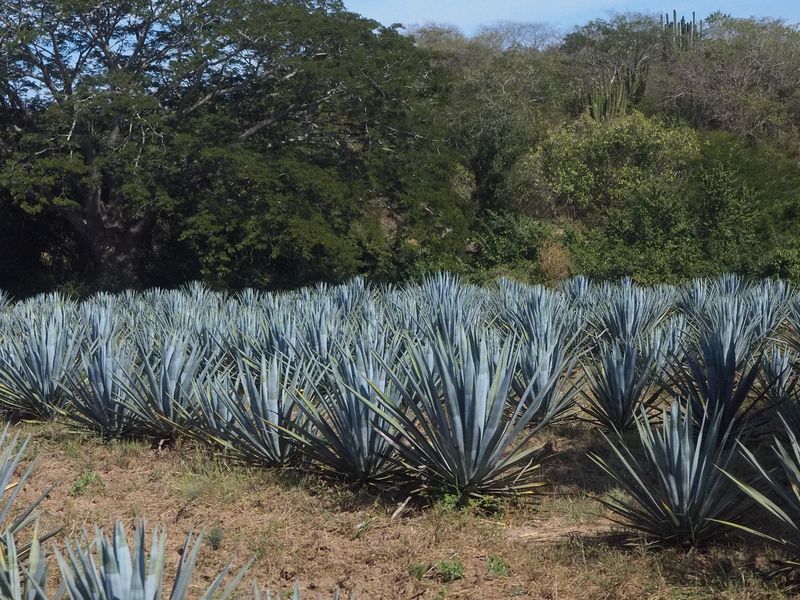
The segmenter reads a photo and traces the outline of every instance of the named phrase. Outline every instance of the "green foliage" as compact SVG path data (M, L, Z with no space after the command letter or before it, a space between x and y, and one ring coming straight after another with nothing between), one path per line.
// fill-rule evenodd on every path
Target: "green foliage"
M701 141L698 135L688 128L648 118L638 113L602 123L585 117L554 132L540 147L517 166L520 192L538 212L560 218L578 219L581 223L567 225L566 244L576 261L576 269L597 277L616 277L633 274L639 280L653 282L691 276L699 253L692 231L693 219L687 191L691 185L691 174L700 158Z
M586 109L597 121L624 116L640 101L645 92L650 67L662 38L656 22L651 15L634 13L622 15L616 15L607 20L600 19L591 21L566 35L562 49L571 58L570 62L583 91L579 104L581 110Z
M217 551L219 550L221 546L224 539L224 530L219 527L214 527L207 533L205 539L206 543L210 546L212 550Z
M517 185L521 193L528 189L527 196L532 206L544 214L579 216L595 221L607 211L631 206L639 194L651 193L649 189L659 184L679 188L699 156L700 141L696 133L687 127L665 123L635 113L625 117L605 122L598 122L586 117L553 132L537 149L517 166L519 177Z
M542 277L539 264L540 250L544 243L552 237L552 228L547 222L531 218L525 215L508 211L497 212L489 211L478 217L478 223L475 227L472 268L487 275L487 279L500 274L524 280L536 280Z
M758 240L755 227L759 215L753 198L747 187L738 181L737 174L721 163L713 163L700 171L700 201L698 205L698 238L705 241L705 251L712 261L726 271L745 272L754 272L753 265L760 259L755 251Z
M426 563L412 563L408 565L408 573L413 577L418 580L422 580L427 574L430 570L430 565Z
M701 274L702 254L695 237L691 209L684 190L654 182L637 191L627 206L609 210L597 226L568 225L565 243L575 259L575 270L599 278L614 278L631 275L640 283L672 282Z
M487 570L490 576L495 577L504 577L508 575L510 571L510 567L507 561L501 555L489 555L487 559Z
M106 7L101 13L82 1L42 0L37 9L0 23L0 235L0 281L17 296L58 287L81 294L100 289L173 285L199 277L218 287L291 288L318 281L338 282L362 273L382 282L418 278L433 270L450 270L484 282L503 274L530 281L549 281L576 272L603 278L631 275L641 282L673 281L730 270L753 276L776 275L800 282L800 169L795 158L800 144L800 32L775 19L738 19L717 12L702 21L701 31L685 22L661 24L652 15L631 13L590 21L559 38L552 29L538 24L496 23L468 36L451 27L424 26L407 35L349 12L338 2L227 0L187 8L176 0L155 7L140 1ZM0 14L13 14L15 2L0 0ZM131 30L142 34L138 44L127 43Z
M72 496L78 496L83 495L101 488L105 485L100 475L95 471L90 471L83 474L74 482L70 488L69 493Z
M800 30L794 25L772 18L735 18L717 11L704 20L701 40L690 49L672 55L663 67L655 100L695 125L733 132L743 140L776 140L796 146L800 88L797 77L800 70Z
M437 562L434 566L436 570L438 578L442 581L446 583L452 582L463 578L465 573L464 566L460 558L456 558L450 559L444 559Z
M4 57L2 106L9 106L16 144L0 150L0 201L14 203L28 213L64 223L74 232L90 267L82 276L106 287L121 287L163 274L178 281L186 269L225 285L294 285L320 279L342 279L364 271L395 275L411 267L395 249L411 237L452 251L464 237L464 216L445 181L454 171L455 162L432 119L443 93L444 78L430 69L428 55L399 32L347 12L337 3L318 11L315 3L233 0L187 9L173 0L156 9L143 2L119 5L99 13L86 4L47 0L20 20L1 23ZM104 34L89 35L75 23L88 23L87 12L92 12L91 26ZM138 45L124 41L129 29L141 32ZM101 36L115 50L104 53L97 43ZM61 56L84 57L61 65ZM13 3L4 3L0 12L11 14Z

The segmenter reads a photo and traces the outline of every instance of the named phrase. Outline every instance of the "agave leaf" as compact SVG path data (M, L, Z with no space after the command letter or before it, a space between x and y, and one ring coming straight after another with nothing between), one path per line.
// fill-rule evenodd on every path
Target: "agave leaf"
M153 530L148 557L146 545L146 527L144 521L137 521L134 533L134 547L130 548L121 522L116 521L111 539L107 538L100 529L96 531L94 542L89 544L66 542L64 553L56 548L55 553L66 592L72 600L161 600L164 583L164 572L166 553L166 535L158 529ZM170 600L184 600L189 597L189 589L202 541L202 533L196 536L189 534L186 539L176 573L171 585ZM227 566L213 581L201 597L205 599L216 598L223 600L233 597L236 587L243 577L247 567L240 571L225 588L220 589L229 570ZM84 531L84 540L88 537Z
M522 431L530 424L537 408L534 403L527 405L527 394L508 405L517 359L516 349L509 340L500 347L494 338L461 329L455 348L441 337L429 340L427 345L409 344L409 362L392 376L405 399L399 406L375 387L379 399L377 403L362 397L365 402L391 425L394 431L383 427L382 434L396 449L402 461L425 487L436 492L453 492L463 495L492 494L531 490L536 469L530 456L538 450L524 447L541 423L522 436Z
M0 399L6 407L27 418L48 420L63 411L64 399L63 389L66 377L74 368L80 348L80 324L72 313L72 307L59 303L50 304L44 301L35 307L41 310L39 314L20 317L20 336L5 340L4 347L0 348Z
M766 469L744 444L740 444L740 449L743 455L756 474L757 482L761 484L758 488L751 481L743 481L731 474L729 470L723 470L726 476L746 494L778 526L785 535L778 537L768 534L761 530L749 529L736 519L730 519L726 521L728 525L746 530L775 543L791 552L795 557L800 556L800 446L796 433L786 420L782 420L787 443L775 437L771 448L779 466L777 472ZM774 499L766 494L770 493Z
M323 379L309 382L307 390L297 392L297 403L308 419L310 427L306 427L298 438L301 449L327 472L360 484L377 482L394 474L393 447L378 430L391 431L391 426L362 399L367 398L374 404L378 397L399 406L402 397L390 374L390 369L396 368L401 356L402 341L399 336L373 334L369 339L356 339L351 347L341 344L337 348L335 362L328 368L322 368Z
M699 427L694 424L691 406L683 410L679 402L674 402L664 415L661 429L655 430L644 410L640 412L637 424L639 440L646 462L639 462L620 435L617 444L606 438L620 466L613 466L594 453L589 457L630 496L630 500L609 497L601 499L602 503L615 514L617 521L664 543L695 546L704 544L723 534L722 521L738 521L751 509L740 490L721 473L732 464L736 454L727 441L728 436L739 437L729 429L721 429L721 416L703 418Z

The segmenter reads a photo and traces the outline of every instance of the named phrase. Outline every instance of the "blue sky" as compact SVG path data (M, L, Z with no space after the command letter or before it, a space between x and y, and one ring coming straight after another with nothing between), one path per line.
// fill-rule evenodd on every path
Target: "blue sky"
M800 0L686 0L671 0L662 5L656 3L630 0L344 0L349 9L386 24L398 22L408 25L430 22L455 24L468 33L480 25L504 20L545 22L560 28L569 28L593 18L604 17L613 12L639 11L644 12L656 12L677 10L679 15L691 16L692 10L696 11L699 18L715 10L722 10L735 16L766 16L783 18L792 23L800 23Z

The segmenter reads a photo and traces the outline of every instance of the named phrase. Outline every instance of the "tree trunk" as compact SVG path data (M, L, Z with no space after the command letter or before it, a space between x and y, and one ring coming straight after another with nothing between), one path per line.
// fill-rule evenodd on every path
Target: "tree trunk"
M60 212L83 239L91 260L87 274L91 284L96 289L114 291L131 288L135 289L142 287L142 266L155 220L150 212L131 225L125 225L97 213L93 215L85 210L73 210Z
M141 240L130 232L116 228L104 228L96 232L88 242L92 261L92 272L95 288L106 290L120 290L130 288L137 288L141 286L141 257L145 250Z

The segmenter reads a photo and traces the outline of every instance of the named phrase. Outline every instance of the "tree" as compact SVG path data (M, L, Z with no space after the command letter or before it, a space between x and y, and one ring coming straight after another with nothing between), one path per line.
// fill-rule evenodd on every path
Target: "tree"
M274 202L305 207L307 223L321 223L332 217L348 224L362 216L358 202L390 196L386 203L409 201L387 183L401 150L420 144L424 134L424 114L418 126L412 117L439 83L425 80L425 58L393 30L345 12L340 2L315 1L269 2L258 0L143 0L91 2L84 0L0 0L0 110L15 139L0 168L0 185L25 211L66 221L86 246L96 284L110 288L140 283L145 267L165 256L162 246L179 237L197 243L211 218L219 229L252 227L228 221L238 211L249 212L248 195L258 182L266 195L284 191ZM227 254L259 251L275 243L251 228L246 235L257 240L224 248ZM281 165L317 173L316 189L307 195L302 181L288 181ZM347 206L319 207L342 199L351 182L363 193ZM220 239L194 245L211 250L199 259L208 272ZM332 228L337 236L345 225Z
M560 37L556 29L545 23L504 21L480 27L475 37L476 41L496 51L545 50L557 43Z
M661 54L663 38L657 21L651 15L636 13L616 15L608 20L594 20L568 34L561 48L567 57L577 86L576 94L580 110L589 109L592 115L598 119L622 115L639 103L645 92L651 65Z
M800 116L800 29L777 19L739 19L715 12L705 20L702 39L688 49L674 53L667 60L653 87L654 102L663 105L696 125L727 130L749 139L770 138L785 142L797 139L797 121Z
M432 51L436 59L453 75L449 104L443 115L450 133L450 142L458 152L475 183L474 196L480 210L497 211L517 208L515 199L507 194L506 178L510 168L520 156L538 142L552 122L562 116L565 97L559 57L552 46L556 39L550 27L536 23L501 23L491 27L484 27L474 37L467 37L453 28L430 26L412 31L417 45Z
M683 186L700 156L700 137L689 128L648 118L638 112L614 120L598 122L587 116L552 132L542 144L520 160L515 169L515 188L530 212L544 216L562 216L595 222L609 210L619 208L632 202L644 187L653 182L664 182L676 188Z

